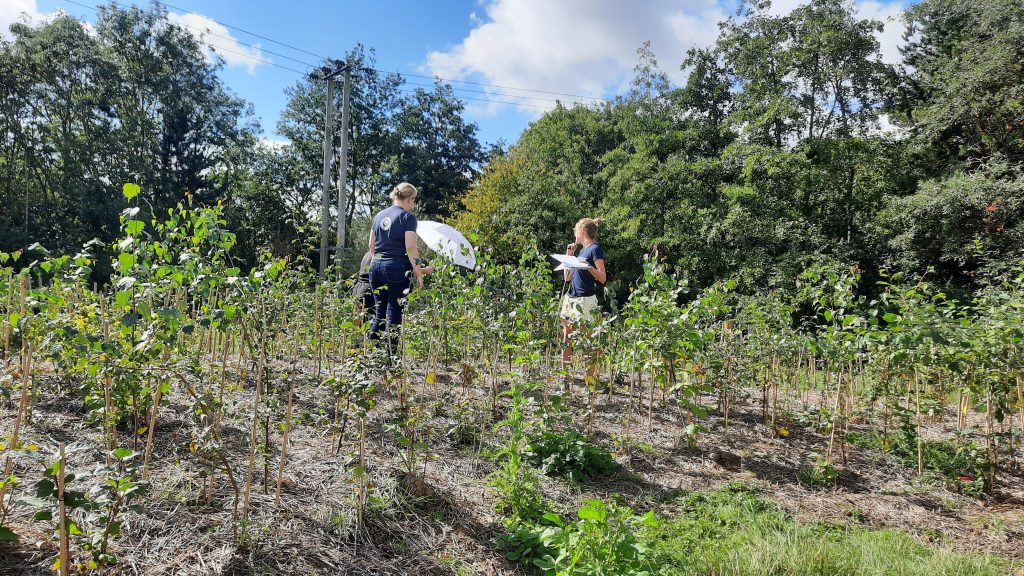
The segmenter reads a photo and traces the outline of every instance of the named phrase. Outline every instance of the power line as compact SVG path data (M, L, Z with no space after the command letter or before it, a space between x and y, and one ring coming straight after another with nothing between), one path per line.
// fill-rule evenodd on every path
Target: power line
M551 110L560 100L533 96L492 92L452 86L453 90L487 95L491 98L478 98L456 94L454 95L461 100L466 100L527 107L544 110ZM319 66L281 54L226 36L216 34L209 30L181 22L176 23L219 38L233 41L240 45L259 50L314 68ZM172 9L200 16L225 27L233 29L327 60L329 59L278 41L224 23L194 12L184 10L169 4L155 0L154 2ZM211 47L213 50L237 55L258 62L286 70L304 76L309 73L249 54L222 47ZM488 84L457 80L459 82L475 85L550 94L558 94L571 97L588 98L603 101L608 99L529 89L502 87ZM495 98L506 98L525 99L552 103L552 105L541 105L518 101L504 101ZM400 76L430 79L451 82L442 78L422 75L394 72ZM94 11L99 11L98 7L80 3L75 0L63 0L67 2ZM411 86L422 87L434 87L432 85L403 81ZM391 74L391 72L373 68L365 69L384 74ZM124 8L130 5L112 0L113 4ZM398 89L403 92L412 93L417 91ZM586 105L586 102L573 102Z
M459 100L467 100L491 103L513 105L533 108L543 110L550 110L555 108L556 104L546 105L533 104L520 102L514 102L490 99L469 97L468 96L456 95ZM418 91L417 90L398 88L397 91L414 94Z
M278 64L270 60L265 59L249 54L232 50L227 48L210 46L214 51L221 51L245 57L259 63L267 64L273 66L301 74L306 74L306 72ZM179 22L177 24L207 33L216 37L232 40L241 45L256 49L263 50L260 47L244 43L231 38L215 34L207 29L204 29L184 23ZM63 0L66 2L88 9L95 11L100 11L98 7L80 3L75 0ZM312 68L317 66L287 56L268 51L265 52L288 59L303 64ZM122 8L130 6L113 0L110 2Z
M589 100L609 102L613 99L536 89L506 86L462 80L449 79L436 76L430 76L394 71L399 75L409 77L423 78L432 80L436 79L445 82L453 82L506 90L515 90L541 94L547 94ZM196 12L183 9L160 0L152 0L152 2L174 10L203 17L227 28L238 31L323 60L328 60L329 58L272 38L217 20ZM256 48L257 47L243 43L234 38L220 36L220 37L233 40L241 44ZM286 56L280 55L288 59L308 65L310 64ZM373 68L377 72L387 74L392 72ZM515 94L508 94L502 96L523 97ZM273 52L267 51L272 54L279 55Z
M152 0L154 3L159 4L171 9L186 13L202 16L227 28L235 30L273 43L326 61L328 58L283 42L229 24L215 20L204 15L188 10L183 9L158 0Z
M531 96L513 94L497 93L484 90L476 90L467 88L453 87L451 89L466 92L483 94L495 97L502 97L519 98L531 100L537 100L545 102L556 103L562 101L558 99L555 99ZM405 84L412 86L429 88L435 86L432 84L424 84L406 81Z
M517 90L538 93L557 95L575 98L590 99L608 102L613 101L610 99L599 97L579 95L557 92L495 85L491 84L474 82L465 80L454 80L442 78L438 76L428 76L408 73L396 72L394 73L409 77L432 79L436 79L446 82L459 82L474 85L509 90ZM527 97L513 94L509 94L506 96L521 97ZM390 73L386 71L374 69L376 71L382 73Z

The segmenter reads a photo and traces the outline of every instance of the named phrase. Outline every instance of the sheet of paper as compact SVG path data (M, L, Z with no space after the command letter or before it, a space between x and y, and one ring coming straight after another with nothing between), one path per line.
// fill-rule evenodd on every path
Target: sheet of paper
M565 254L551 254L550 256L559 262L561 267L560 269L586 269L590 267L589 263L583 260L578 257Z

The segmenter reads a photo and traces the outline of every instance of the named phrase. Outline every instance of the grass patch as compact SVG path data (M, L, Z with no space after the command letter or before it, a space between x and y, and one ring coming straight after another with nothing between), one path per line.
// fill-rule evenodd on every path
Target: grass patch
M799 524L773 503L759 496L751 489L738 485L729 485L717 491L692 493L680 499L681 511L675 518L665 519L646 533L643 541L651 548L650 560L667 576L714 575L747 576L919 576L1005 576L1010 568L1007 562L994 556L977 554L961 554L925 545L906 533L894 530L880 530L820 523Z
M731 484L714 491L688 493L675 499L680 511L671 517L637 516L628 507L588 500L577 514L579 519L571 522L549 512L535 522L518 522L499 540L509 559L550 576L576 575L745 576L1007 576L1011 565L1005 560L991 555L958 553L924 544L905 532L822 523L799 524L775 504L744 485Z

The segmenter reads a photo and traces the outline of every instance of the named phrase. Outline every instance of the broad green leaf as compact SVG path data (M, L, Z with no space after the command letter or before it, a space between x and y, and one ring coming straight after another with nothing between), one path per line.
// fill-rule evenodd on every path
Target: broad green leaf
M130 235L135 236L139 234L143 231L145 227L145 223L140 220L130 220L125 223L125 232Z
M598 521L602 520L602 514L599 510L594 507L590 505L585 505L579 509L578 514L579 517L584 520L589 520Z
M123 252L118 255L118 262L120 269L121 273L127 273L135 264L137 260L136 256L132 254Z
M138 185L131 183L127 183L123 185L123 189L122 191L125 199L130 201L140 194L141 189Z

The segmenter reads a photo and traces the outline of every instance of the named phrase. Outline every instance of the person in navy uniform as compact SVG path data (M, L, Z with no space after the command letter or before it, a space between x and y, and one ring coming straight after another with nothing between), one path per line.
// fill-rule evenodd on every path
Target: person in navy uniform
M370 332L371 339L378 340L385 329L391 332L402 324L403 312L413 278L418 287L422 287L424 271L421 267L417 243L417 219L411 212L417 196L417 189L411 184L404 182L395 187L389 194L394 204L375 215L369 234L368 250L370 255L369 280L374 296L374 312Z
M600 245L596 242L598 227L603 223L602 219L583 218L574 225L574 242L569 244L566 249L566 254L575 255L577 243L583 247L577 256L589 264L589 269L567 269L564 274L565 282L571 283L568 291L563 299L560 312L563 328L563 365L567 366L573 354L572 336L579 331L580 324L593 324L598 311L597 292L597 283L605 284L607 278L604 253ZM594 377L597 368L596 363L592 363L587 371L587 377Z

